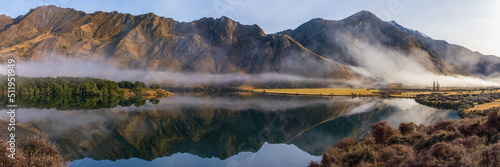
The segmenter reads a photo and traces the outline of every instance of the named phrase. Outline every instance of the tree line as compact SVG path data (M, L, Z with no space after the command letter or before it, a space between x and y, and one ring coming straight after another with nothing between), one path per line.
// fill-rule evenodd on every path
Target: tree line
M16 76L16 93L24 95L75 95L96 97L103 96L118 96L123 95L124 91L119 88L117 83L109 80L85 77L55 77L57 78L49 77L28 77ZM7 92L7 80L6 76L0 76L0 90L3 94Z
M138 92L142 91L147 88L145 83L137 81L134 83L127 81L122 81L118 83L109 80L86 77L55 77L57 78L49 77L28 77L16 76L15 81L16 94L23 95L56 95L61 96L70 95L74 95L90 97L98 97L107 96L114 97L123 95L124 91L120 88L126 88ZM2 94L6 94L8 90L8 81L6 75L0 75L0 91ZM157 84L153 84L148 87L156 90L161 87Z

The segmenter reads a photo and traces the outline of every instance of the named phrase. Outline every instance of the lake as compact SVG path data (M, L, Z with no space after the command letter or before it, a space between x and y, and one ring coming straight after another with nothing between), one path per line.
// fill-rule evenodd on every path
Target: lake
M322 153L345 137L361 137L369 132L371 123L386 121L395 128L402 122L413 122L427 125L442 119L459 119L456 112L436 109L420 105L411 99L352 98L346 97L311 97L240 94L221 95L179 94L161 99L137 102L109 100L102 108L98 105L83 106L69 104L38 107L35 102L19 108L17 118L18 140L30 133L44 133L57 144L64 155L72 158L71 166L226 166L233 167L256 166L306 166L311 161L320 161ZM8 114L1 114L2 122L6 121ZM95 104L102 104L97 99Z

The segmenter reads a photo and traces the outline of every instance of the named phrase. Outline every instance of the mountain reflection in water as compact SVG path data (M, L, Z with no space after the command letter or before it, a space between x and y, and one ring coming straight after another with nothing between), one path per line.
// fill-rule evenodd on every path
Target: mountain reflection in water
M75 159L75 165L108 164L115 166L119 164L150 163L168 162L175 163L175 157L182 158L191 157L192 161L207 162L203 165L225 163L250 164L247 158L240 158L243 154L255 158L271 158L277 162L289 159L301 160L297 166L304 166L311 160L318 160L327 147L333 146L345 136L359 137L368 132L371 124L380 121L386 121L396 128L402 122L412 122L429 124L443 118L457 118L456 113L431 108L417 104L411 99L348 98L344 97L310 97L288 96L244 95L175 95L153 102L142 103L139 107L135 105L93 110L21 109L17 116L20 136L29 133L46 133L52 141L58 144L62 153ZM8 117L2 115L3 122ZM269 155L270 150L277 152ZM272 166L281 165L268 163Z

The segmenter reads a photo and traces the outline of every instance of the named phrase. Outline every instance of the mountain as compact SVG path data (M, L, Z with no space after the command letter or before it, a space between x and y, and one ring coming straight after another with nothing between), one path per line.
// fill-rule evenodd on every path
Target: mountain
M482 76L494 75L496 73L500 70L500 60L497 56L491 55L483 55L478 52L474 52L462 46L451 44L443 40L435 40L424 34L418 31L409 29L400 25L394 21L389 22L397 28L408 33L411 36L416 38L418 42L426 46L430 50L438 55L447 62L451 65L460 67L474 74Z
M323 57L312 52L287 35L277 34L265 34L258 25L243 25L226 17L216 18L204 18L191 22L179 22L169 18L160 17L152 13L137 16L115 12L97 12L90 14L72 9L49 6L44 6L31 10L28 14L12 19L1 17L0 23L7 25L0 32L0 58L4 59L12 54L22 60L34 60L41 59L54 55L60 55L88 60L105 61L125 69L164 70L179 72L191 72L217 74L234 73L254 74L266 72L281 73L320 78L351 79L362 76L349 68L334 61Z
M1 30L7 25L8 25L12 24L13 20L13 19L8 16L7 16L3 14L1 15L0 16L0 30Z
M313 52L330 59L335 60L342 64L351 66L367 68L369 70L374 70L373 60L381 57L393 60L403 58L410 63L418 64L419 68L424 69L429 72L440 75L488 76L493 74L500 69L500 58L493 56L489 56L483 55L477 52L473 52L466 48L461 46L450 44L445 41L439 40L435 40L418 31L406 28L398 24L394 21L387 22L383 21L373 14L367 11L361 11L345 19L336 21L330 20L326 20L319 18L311 20L301 25L297 29L284 31L277 33L288 35ZM410 70L402 67L398 69L391 70ZM377 57L376 54L385 55Z
M367 11L362 11L344 19L335 21L318 18L309 21L292 30L287 30L274 34L267 34L257 25L244 25L227 17L215 18L204 18L190 22L180 22L150 13L137 16L115 12L95 12L90 14L72 9L49 6L43 6L31 10L26 14L13 19L4 15L0 15L0 61L12 55L21 60L35 60L49 58L55 55L104 62L126 69L133 69L195 73L218 74L237 73L241 74L280 73L316 78L337 79L343 81L369 77L388 82L400 82L407 81L400 77L423 73L440 76L465 76L476 77L495 76L500 69L500 58L493 56L486 56L461 46L450 44L445 41L433 39L418 31L401 26L394 21L386 22Z

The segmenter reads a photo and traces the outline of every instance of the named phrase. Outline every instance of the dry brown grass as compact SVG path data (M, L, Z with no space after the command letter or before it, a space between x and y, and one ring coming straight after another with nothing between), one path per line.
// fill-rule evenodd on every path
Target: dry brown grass
M16 150L15 159L12 159L7 156L10 152L7 150L8 146L5 140L1 139L0 144L0 166L5 167L52 167L69 166L65 161L63 157L59 152L56 146L52 143L45 137L30 136L21 143L17 143Z
M119 88L123 90L124 90L124 96L127 98L136 97L134 96L139 96L147 100L150 99L166 97L174 94L172 93L162 89L155 89L145 88L142 92L138 93L133 91L133 90L125 88Z
M500 162L500 109L494 109L489 111L488 116L458 120L444 120L430 126L417 126L412 123L401 123L399 130L394 129L384 122L377 123L371 126L373 137L365 137L356 142L353 138L344 139L333 148L329 148L327 152L323 154L323 157L320 163L315 162L311 162L310 166L316 167L343 166L497 166Z
M475 111L482 111L497 107L500 107L500 99L498 99L494 101L493 102L480 104L474 106L474 108L470 108L465 110L465 111L463 112L468 113Z

